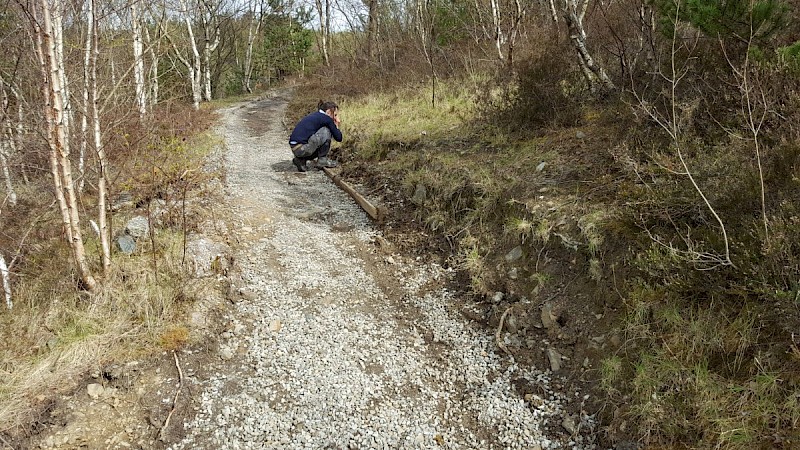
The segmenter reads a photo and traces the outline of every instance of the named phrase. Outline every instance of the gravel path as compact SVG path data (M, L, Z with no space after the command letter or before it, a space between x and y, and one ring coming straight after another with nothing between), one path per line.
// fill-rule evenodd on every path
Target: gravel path
M287 100L278 96L223 111L221 130L227 145L228 196L242 248L236 259L241 278L239 287L246 299L236 304L220 352L224 367L201 384L196 415L185 420L186 437L171 448L284 449L385 449L408 448L511 449L570 448L579 444L542 435L546 425L560 427L566 397L550 390L548 374L518 367L497 353L492 333L473 325L450 307L454 295L442 287L452 274L439 266L387 253L378 244L382 240L365 215L348 196L335 187L322 172L297 173L291 164L282 122ZM513 389L512 382L522 379L545 388L541 396L529 395L524 400ZM248 133L246 122L259 114L269 124L258 133Z

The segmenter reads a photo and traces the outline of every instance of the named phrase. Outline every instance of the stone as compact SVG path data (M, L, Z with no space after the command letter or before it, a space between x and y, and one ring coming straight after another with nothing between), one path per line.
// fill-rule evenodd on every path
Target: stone
M518 270L516 267L509 270L508 275L509 278L513 280L519 279L518 278Z
M415 205L420 206L425 202L427 196L427 192L426 187L422 184L417 184L413 195L411 200Z
M136 243L133 237L125 234L118 237L116 241L118 247L120 251L126 254L133 254L136 250Z
M561 424L561 425L570 435L574 435L575 434L577 430L575 422L570 416L566 416L563 420Z
M508 315L506 320L505 322L505 326L508 331L509 332L513 334L518 332L519 330L518 322L516 317L513 313L513 312Z
M125 229L125 233L130 236L137 240L147 235L149 231L149 225L147 217L141 216L136 216L127 222Z
M220 357L224 360L229 360L233 358L234 354L233 350L229 347L222 347L220 350Z
M91 399L98 399L103 395L104 391L104 387L100 384L96 383L92 383L87 386L87 393Z
M550 302L546 302L542 307L541 312L541 318L542 326L547 329L553 328L557 326L557 322L558 317L553 313L552 309L552 305Z
M499 303L503 300L504 296L504 293L502 292L495 292L495 293L493 296L492 301L495 303Z
M562 356L558 351L551 347L547 349L547 354L552 371L555 372L559 371L561 367L561 362Z
M547 165L547 163L543 161L544 162L539 163L536 168L536 171L539 172L543 171L544 169Z
M522 246L518 246L509 251L505 256L506 263L507 262L512 263L518 261L523 255L523 251L521 247Z
M575 135L577 139L584 139L588 136L582 131L577 131Z
M282 325L281 321L276 319L277 320L272 320L269 325L270 332L271 331L276 333L279 332L282 327Z

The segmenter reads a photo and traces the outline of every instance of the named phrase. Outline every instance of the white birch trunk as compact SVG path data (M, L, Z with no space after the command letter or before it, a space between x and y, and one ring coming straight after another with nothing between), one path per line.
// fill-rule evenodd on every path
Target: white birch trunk
M148 53L149 53L151 62L149 86L150 92L150 104L151 106L158 103L159 89L159 73L158 69L159 59L153 45L148 27L144 27L145 32L144 35L147 43Z
M186 25L193 58L191 63L181 58L187 66L187 73L191 84L192 94L193 108L198 110L200 102L202 98L201 83L201 58L197 46L193 29L189 15L189 11L185 1L181 0L181 4L184 11L184 21Z
M328 0L315 0L317 10L320 24L320 51L322 55L324 65L329 66L330 64L328 49L328 32L327 27L329 24L329 19L326 13L330 9ZM323 1L327 2L323 8Z
M503 34L501 27L501 21L499 7L497 0L490 0L491 7L494 33L493 34L494 41L498 56L501 61L505 59L502 49L502 44L504 39Z
M218 47L220 40L220 32L217 23L217 19L213 16L214 12L209 12L208 19L203 13L204 21L204 34L203 65L204 101L212 101L211 68L211 54ZM209 27L213 27L213 40L209 36Z
M91 83L93 135L98 167L98 215L99 231L102 253L102 263L104 272L107 276L111 264L109 231L107 218L106 159L102 139L99 115L99 102L97 86L97 62L99 54L99 39L97 27L97 20L94 14L94 0L89 0L91 11L90 15L91 41L91 52L92 56L90 73Z
M4 290L7 309L11 310L13 307L12 294L9 269L4 257L1 253L0 255L0 274L2 274L2 279Z
M587 80L591 92L595 93L599 90L611 91L617 89L608 76L603 67L598 64L591 55L587 47L587 38L583 23L589 0L564 0L564 16L570 40L575 48L581 68Z
M14 188L8 161L11 155L15 153L16 148L15 143L14 128L8 115L9 107L9 101L4 81L0 78L0 94L2 97L2 123L0 123L2 130L2 138L0 138L0 167L2 171L7 193L7 198L9 203L12 207L17 205L17 195Z
M139 111L140 118L144 118L147 112L147 92L145 88L145 73L144 56L142 39L141 22L136 5L136 1L132 1L130 5L131 23L132 21L134 68L134 79L136 100Z
M89 99L89 67L91 55L93 10L89 0L87 3L87 25L86 38L84 43L83 80L83 94L82 98L83 104L83 113L81 119L81 139L79 151L79 162L78 166L79 176L79 183L78 190L83 193L85 186L85 160L86 150L88 143L88 118L90 114Z
M63 61L57 57L58 36L54 31L52 18L48 0L40 0L39 5L42 11L41 27L34 11L32 24L35 31L37 48L43 78L42 89L45 101L44 110L48 130L47 137L50 149L51 169L66 232L77 268L84 285L91 292L98 285L92 274L87 260L80 227L78 204L72 177L68 143L66 136L62 83L63 78Z
M251 17L248 28L248 32L247 45L245 51L245 58L243 64L243 78L242 82L244 91L248 93L252 93L251 80L253 67L252 60L254 43L258 35L261 23L261 14L258 15L258 19L256 19L256 12L254 7L250 9Z

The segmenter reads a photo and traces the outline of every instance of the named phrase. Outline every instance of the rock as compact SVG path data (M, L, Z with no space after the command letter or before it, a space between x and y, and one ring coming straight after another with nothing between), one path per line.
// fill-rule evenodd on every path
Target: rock
M104 387L100 384L96 383L92 383L87 386L87 393L91 399L98 399L103 395L104 391Z
M552 371L555 372L559 371L561 367L561 360L562 356L558 351L551 347L547 349L547 354Z
M575 435L577 430L575 422L570 416L566 416L563 420L561 424L562 427L571 435Z
M505 260L510 263L518 261L523 255L523 251L521 247L517 246L510 251L505 255Z
M541 172L547 165L547 163L543 161L537 165L536 170L537 172Z
M147 235L149 231L149 225L147 217L141 216L137 216L129 220L125 227L125 233L130 236L137 240Z
M621 344L621 337L617 334L613 334L609 340L609 342L615 347L619 347Z
M220 357L224 360L229 360L233 358L234 354L233 350L229 347L222 347L220 350Z
M503 300L504 296L504 293L502 292L495 292L495 293L493 296L492 301L495 303L499 303Z
M518 277L518 270L516 267L509 270L508 275L508 277L513 280L516 280Z
M420 206L424 203L426 199L427 193L426 187L422 184L417 184L413 195L411 200L415 205Z
M513 333L511 334L517 333L518 329L519 331L518 322L516 317L513 313L513 312L508 315L506 320L505 323L505 327L508 332Z
M231 254L230 248L224 244L215 242L208 238L192 235L188 240L186 251L194 269L194 275L198 277L202 277L226 272L230 267L230 259L226 256Z
M588 136L582 131L577 131L575 135L577 139L584 139Z
M136 250L136 244L134 238L130 236L125 234L118 237L116 241L118 247L120 251L126 254L133 254Z
M553 328L557 326L557 322L558 317L553 313L552 309L552 305L549 301L542 306L541 312L541 318L542 326L547 329Z
M276 319L277 320L272 320L269 325L270 332L271 331L276 333L279 332L282 327L282 325L281 321Z
M253 228L252 227L244 226L246 227L242 227L241 229L243 233L251 233L253 232Z
M246 288L240 288L238 291L239 295L246 300L252 301L257 299L258 297L257 293L250 289Z
M118 195L116 200L112 204L112 208L111 206L112 211L116 211L122 208L127 207L133 207L134 205L131 194L128 192L123 191Z

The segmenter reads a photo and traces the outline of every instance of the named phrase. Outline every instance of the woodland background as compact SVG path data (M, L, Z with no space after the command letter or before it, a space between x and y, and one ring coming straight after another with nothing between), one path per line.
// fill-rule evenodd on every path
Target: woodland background
M597 386L607 400L604 419L608 436L628 435L646 444L710 448L794 447L800 439L800 6L796 0L368 0L264 1L246 0L84 1L14 0L0 4L0 165L4 186L0 217L0 261L6 305L2 320L0 433L20 432L29 402L47 403L32 393L85 371L86 361L177 347L192 339L181 314L197 294L185 267L185 238L212 206L225 170L207 168L216 140L209 130L215 107L270 88L290 78L304 85L293 103L291 121L309 111L320 97L341 103L347 140L337 151L346 172L399 204L424 186L426 201L407 205L414 224L438 236L453 265L462 269L475 296L507 291L520 298L542 296L565 271L579 269L582 292L614 313L604 326L625 338L602 353ZM145 212L151 230L133 255L121 254L114 245L131 207ZM510 278L502 259L515 246L522 248L527 267Z

